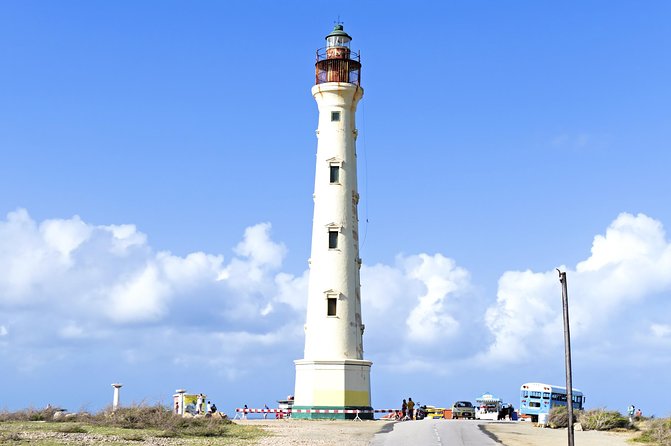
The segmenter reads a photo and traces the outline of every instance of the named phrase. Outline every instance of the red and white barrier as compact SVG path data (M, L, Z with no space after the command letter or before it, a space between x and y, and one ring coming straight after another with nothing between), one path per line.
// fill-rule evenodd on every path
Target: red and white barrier
M245 419L247 414L252 413L259 413L266 414L270 413L286 415L289 416L293 413L305 413L328 414L356 414L355 420L360 420L359 414L382 413L388 413L397 412L397 409L269 409L239 408L235 408L236 414L234 419L238 419L240 414L242 414L240 418Z

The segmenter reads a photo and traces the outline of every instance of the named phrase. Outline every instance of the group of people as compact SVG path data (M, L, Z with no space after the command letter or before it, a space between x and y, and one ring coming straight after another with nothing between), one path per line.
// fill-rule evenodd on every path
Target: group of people
M407 401L403 398L401 409L400 420L411 420L415 419L415 402L409 397Z
M217 411L216 405L207 400L205 407L205 411L203 411L204 399L204 394L199 394L197 399L196 406L196 414L199 415L205 414L207 416L212 414Z
M642 412L640 408L637 409L632 403L628 408L627 413L628 411L629 421L631 424L635 419L637 420L641 418L642 416Z
M189 404L184 408L184 412L189 413L193 415L201 415L210 416L217 412L217 408L215 404L210 401L205 402L204 394L199 394L196 400L195 407L193 403ZM179 401L175 401L175 406L174 408L175 414L180 414L180 408Z

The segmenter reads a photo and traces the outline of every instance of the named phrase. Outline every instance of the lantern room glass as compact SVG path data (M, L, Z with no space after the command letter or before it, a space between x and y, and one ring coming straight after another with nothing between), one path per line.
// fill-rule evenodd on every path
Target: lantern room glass
M327 37L327 48L338 47L342 47L349 48L351 39L347 36L343 35L335 35Z

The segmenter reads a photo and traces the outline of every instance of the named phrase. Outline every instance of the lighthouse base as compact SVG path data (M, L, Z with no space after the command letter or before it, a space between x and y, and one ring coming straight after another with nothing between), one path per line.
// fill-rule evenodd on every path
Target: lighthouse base
M303 360L294 360L296 367L295 401L292 410L292 418L305 419L352 419L358 417L362 419L373 419L370 394L370 369L373 362L364 360Z

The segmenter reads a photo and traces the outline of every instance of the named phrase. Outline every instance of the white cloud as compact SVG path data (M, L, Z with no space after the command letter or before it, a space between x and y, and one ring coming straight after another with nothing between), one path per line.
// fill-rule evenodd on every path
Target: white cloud
M251 264L260 267L265 267L276 268L280 267L286 253L286 247L281 243L276 243L271 240L269 235L271 226L270 223L263 223L247 228L245 231L243 241L236 246L235 251L239 256L249 259Z
M4 272L0 276L0 302L15 303L24 303L27 297L35 292L36 288L52 277L62 274L69 266L67 236L62 237L62 241L57 240L52 228L58 224L52 225L50 221L46 221L42 227L48 229L41 231L25 210L21 209L7 214L7 221L0 221L0 270ZM78 238L73 237L71 244ZM63 250L67 253L64 257Z
M20 209L0 220L0 268L11 273L0 275L0 308L12 321L12 343L2 342L7 366L33 373L48 364L67 359L76 349L104 342L106 351L123 363L145 363L152 358L160 362L178 361L177 357L190 357L197 361L231 356L224 375L234 377L233 371L250 352L275 348L279 345L302 344L302 322L306 301L307 271L298 277L279 270L286 253L286 246L271 239L271 224L265 223L247 228L241 241L234 250L237 255L225 264L223 255L196 252L181 256L154 251L143 234L133 225L91 225L78 216L34 222L26 210ZM0 325L0 338L8 339L8 325Z
M597 235L594 239L590 257L576 265L574 270L562 267L567 271L572 334L584 345L591 343L608 343L630 330L645 309L638 304L643 301L653 304L663 298L658 293L671 291L671 245L667 240L661 223L643 214L634 215L623 212L607 228L605 235ZM487 309L486 322L495 339L488 352L488 358L512 361L520 360L533 355L542 356L547 347L556 347L563 343L561 293L557 272L508 271L500 278L496 304Z
M469 273L462 268L457 267L454 261L439 254L432 256L424 254L407 258L405 263L407 276L412 279L419 280L424 284L426 292L417 297L417 304L411 311L406 321L411 336L422 342L429 342L437 339L436 333L440 333L443 339L451 337L458 331L460 324L453 316L448 309L448 300L453 293L462 292L469 287Z
M125 224L123 225L116 225L100 226L99 228L108 232L113 236L112 242L110 249L115 255L125 255L129 249L133 247L144 246L146 242L146 235L140 232L138 232L136 226L131 224Z
M97 360L151 370L154 364L163 364L175 369L175 374L193 373L205 367L219 379L242 380L265 371L269 363L278 364L301 358L308 278L308 270L295 274L281 270L288 249L271 238L271 224L263 223L246 229L230 260L219 254L196 252L181 256L165 251L156 252L134 225L92 225L77 217L34 222L25 210L17 210L0 221L0 268L11 273L0 275L0 305L3 316L0 333L4 367L34 373L60 362L74 361L80 352L101 352ZM471 373L474 367L501 367L507 363L545 359L562 345L561 290L556 271L505 271L499 278L496 300L484 296L465 269L444 253L398 255L392 264L361 265L362 317L366 327L364 339L365 357L374 361L376 370L391 374L419 372L425 374ZM663 353L671 339L671 308L667 302L671 289L671 249L661 223L644 215L621 214L594 242L590 256L568 271L574 353L600 359L619 356L625 343L634 354L644 358L641 346ZM669 362L658 354L659 365Z
M85 336L85 332L84 328L73 321L69 321L67 324L60 329L59 333L61 337L69 339L74 339L81 338Z
M220 255L209 255L202 252L198 252L189 254L185 257L178 257L166 252L161 252L156 255L156 260L168 282L174 287L178 288L194 286L201 282L212 282L216 281L223 268L224 257Z
M47 220L42 223L39 228L46 246L60 253L63 257L68 258L71 252L77 248L89 238L93 230L91 227L82 222L79 216L75 216L71 219L67 220Z
M155 265L151 264L133 276L115 285L107 295L109 303L106 311L112 320L118 322L129 322L152 321L160 319L167 311L167 300L170 296L170 290L168 284L160 280L159 272Z
M274 278L286 253L285 246L270 239L271 224L266 223L246 228L243 240L234 250L240 255L225 265L223 256L196 252L182 257L166 252L154 252L146 238L133 224L97 226L86 223L79 217L46 220L39 224L33 221L25 209L8 213L6 221L0 220L0 268L9 273L0 275L0 304L24 307L83 320L96 320L100 324L111 322L115 324L158 322L171 317L186 319L182 313L205 306L208 317L236 318L272 313L272 301L295 305L300 296L289 296L290 289L299 290L303 279L294 279L284 274ZM61 336L71 337L77 335L76 324L60 331ZM238 306L250 311L237 311Z
M287 273L278 273L275 277L275 282L277 293L274 297L274 301L285 304L301 314L305 313L307 302L309 271L307 270L300 276L296 277Z
M470 283L470 275L466 270L456 265L455 261L440 254L398 255L393 266L381 264L362 267L362 314L366 329L364 343L365 350L379 355L378 365L421 363L428 361L438 362L450 360L471 354L473 348L482 341L477 329L481 324L476 313L484 311L484 307Z
M650 326L650 330L654 337L659 338L667 338L671 337L671 325L665 324L653 324Z

